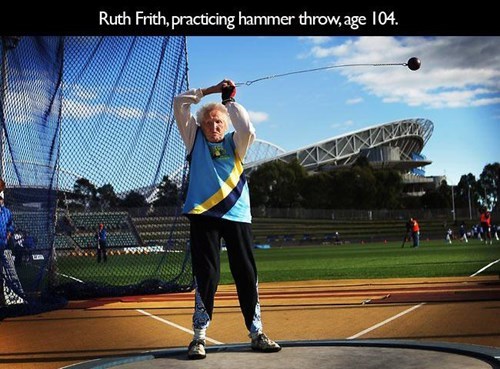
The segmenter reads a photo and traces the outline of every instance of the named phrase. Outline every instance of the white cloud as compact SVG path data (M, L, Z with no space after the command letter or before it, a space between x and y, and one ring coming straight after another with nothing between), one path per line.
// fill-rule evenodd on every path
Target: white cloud
M342 123L333 123L331 126L332 128L341 130L345 130L350 127L354 125L354 123L352 120L348 120Z
M361 85L363 89L389 103L399 102L414 106L422 106L432 108L447 108L477 106L499 104L500 80L500 37L362 37L355 39L348 39L340 44L329 46L324 43L313 45L309 54L316 58L332 58L334 65L355 64L405 63L413 56L418 56L423 63L418 71L411 71L404 66L355 67L338 69L350 81Z
M300 39L298 40L303 40L307 42L309 42L313 44L323 44L329 42L331 39L331 37L327 36L303 36L298 38Z
M258 124L268 120L269 116L268 114L264 112L260 112L248 111L250 118L251 122L255 124Z
M364 101L363 98L359 97L359 98L348 99L346 102L346 104L351 105L362 103Z

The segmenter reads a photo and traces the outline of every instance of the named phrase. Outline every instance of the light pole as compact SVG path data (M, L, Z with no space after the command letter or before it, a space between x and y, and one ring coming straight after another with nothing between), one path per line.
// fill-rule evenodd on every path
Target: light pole
M455 207L454 196L454 187L452 184L451 188L452 198L452 210L454 224L456 221Z
M471 203L470 192L471 186L472 185L468 184L468 197L469 213L469 217L471 221L472 219L472 212Z

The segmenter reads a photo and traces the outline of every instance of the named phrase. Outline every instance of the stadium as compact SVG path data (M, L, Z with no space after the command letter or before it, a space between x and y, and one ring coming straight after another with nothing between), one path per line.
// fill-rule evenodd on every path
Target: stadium
M432 136L433 128L433 123L426 119L407 119L394 122L386 123L360 130L319 142L297 150L287 152L278 146L265 141L258 141L249 152L245 169L251 174L252 170L269 161L278 160L288 162L295 160L309 172L328 171L349 167L361 156L366 157L373 168L388 168L395 169L401 172L406 186L406 193L414 195L421 195L428 189L437 188L444 177L425 177L424 167L432 163L421 154L425 145Z
M13 365L72 365L83 360L107 360L125 354L125 361L134 361L139 351L146 352L147 360L162 356L158 348L178 347L189 331L195 282L191 265L190 225L180 210L189 171L185 149L173 116L173 98L189 88L186 37L64 37L60 36L16 37L2 36L0 172L6 183L5 201L12 214L15 227L7 248L1 251L0 320L9 317L2 329L9 338L5 342L3 361ZM427 209L415 211L426 234L420 249L405 247L402 230L409 213L398 209L354 210L318 209L314 215L307 209L286 208L271 216L254 216L253 234L256 247L264 309L282 326L269 324L282 338L296 341L285 343L285 353L300 340L309 340L304 349L309 352L319 339L329 339L325 346L339 345L331 340L336 335L350 340L362 336L392 339L387 348L416 347L396 339L453 340L486 345L498 339L498 332L490 331L498 298L498 265L487 271L492 275L471 278L496 262L484 267L499 252L476 241L451 247L440 240L446 215L437 217ZM432 162L422 155L435 127L429 119L413 118L379 124L288 152L270 142L257 140L248 154L244 169L250 178L260 166L271 161L297 162L310 174L343 170L364 156L375 170L388 168L401 172L407 196L418 196L439 185L443 177L425 177L425 166ZM241 324L236 291L231 285L234 271L227 265L230 251L221 253L220 294L217 302L224 315L218 333L226 343L243 340L229 329ZM425 305L425 301L433 302L419 320L410 320L391 330L370 332ZM449 330L461 324L447 319L453 315L469 317L475 312L477 317L466 335ZM448 345L448 351L495 360L498 352L467 350ZM107 257L101 263L97 233L100 223L107 229ZM432 318L439 331L422 331L432 312ZM213 340L220 357L233 349ZM380 348L380 341L360 343ZM370 358L387 358L375 351ZM30 313L34 319L16 318ZM168 324L168 331L154 324Z
M187 89L187 61L185 37L3 37L2 52L2 144L1 173L7 184L6 197L14 216L17 240L29 239L29 249L19 242L17 260L30 260L28 268L18 268L23 289L15 284L8 286L13 301L26 301L31 308L45 291L39 289L49 281L50 294L67 298L190 290L192 286L189 258L189 225L179 211L181 193L188 174L185 149L174 122L171 103L174 96ZM349 166L360 156L365 156L374 168L394 168L404 173L409 192L420 193L430 180L423 177L422 167L430 163L420 154L432 134L433 123L424 119L407 119L375 126L330 139L290 152L266 141L257 141L248 155L245 169L249 174L260 165L271 160L289 161L295 158L309 172L328 171ZM133 272L123 274L116 271L95 269L95 234L98 223L107 224L109 254L118 256L123 267L131 260L142 260ZM326 224L310 235L293 236L297 243L330 238L331 225ZM264 226L261 230L257 218L255 243L271 242L273 237ZM274 232L290 235L288 230L275 226ZM117 68L109 70L110 57ZM136 71L137 62L142 64L141 74Z

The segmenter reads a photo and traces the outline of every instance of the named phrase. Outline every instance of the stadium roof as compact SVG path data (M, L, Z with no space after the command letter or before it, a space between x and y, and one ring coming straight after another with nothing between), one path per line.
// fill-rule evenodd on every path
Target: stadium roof
M370 163L375 167L387 167L402 170L408 170L430 164L432 162L422 157L416 158L415 154L419 157L423 148L428 141L432 134L434 125L430 120L419 118L413 118L377 125L328 139L308 146L271 157L249 162L245 165L245 169L250 171L263 164L270 161L279 160L290 162L295 159L307 170L314 171L329 170L353 164L360 155L365 155L370 149L381 148L393 148L390 157L381 157L377 160L370 159Z

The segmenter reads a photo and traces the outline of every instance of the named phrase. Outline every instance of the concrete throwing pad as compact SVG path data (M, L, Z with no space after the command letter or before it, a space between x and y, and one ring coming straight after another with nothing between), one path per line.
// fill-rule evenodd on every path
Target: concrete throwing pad
M248 345L224 345L207 347L207 358L203 360L187 360L186 349L173 349L150 352L137 356L103 359L71 366L71 369L91 369L104 368L127 369L181 369L186 368L221 369L270 368L303 369L307 368L320 369L344 368L367 369L436 369L483 369L500 368L500 349L490 347L443 343L428 343L404 341L366 340L368 341L326 341L280 342L284 348L279 353L259 353L251 351Z

